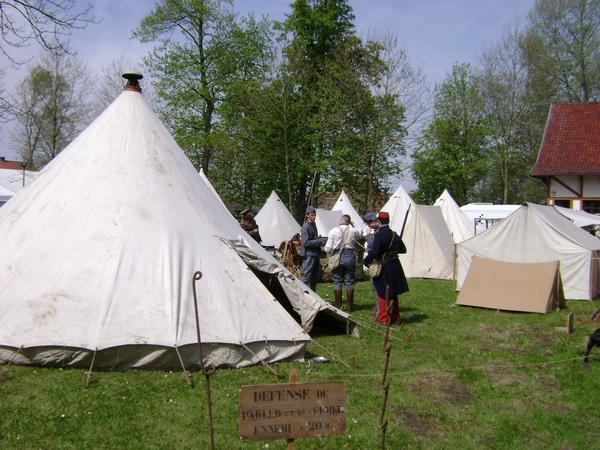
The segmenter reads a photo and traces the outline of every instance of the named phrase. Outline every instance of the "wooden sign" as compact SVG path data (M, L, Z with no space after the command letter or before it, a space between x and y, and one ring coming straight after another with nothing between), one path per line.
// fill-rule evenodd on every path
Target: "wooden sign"
M262 440L284 439L341 434L345 431L346 422L345 405L345 387L342 381L260 385L241 386L239 402L240 437L245 440L249 439Z

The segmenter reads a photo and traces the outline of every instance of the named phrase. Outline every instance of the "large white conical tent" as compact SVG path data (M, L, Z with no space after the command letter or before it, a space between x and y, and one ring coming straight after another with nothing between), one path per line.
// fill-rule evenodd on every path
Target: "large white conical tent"
M301 227L283 203L275 191L273 191L255 218L257 224L262 238L262 245L278 248L281 243L285 241L289 241L293 236L301 231Z
M149 106L139 91L127 90L28 185L0 210L0 359L24 363L89 367L93 358L94 368L117 369L140 368L163 369L181 367L180 359L187 368L198 368L197 343L192 291L192 275L199 270L204 276L196 283L205 362L229 366L240 366L302 356L309 336L273 297L240 257L231 243L244 235L233 218L224 218L223 208Z
M440 197L435 201L434 206L439 206L445 221L452 236L454 242L457 243L474 236L474 226L470 219L461 211L458 205L448 191L444 190Z

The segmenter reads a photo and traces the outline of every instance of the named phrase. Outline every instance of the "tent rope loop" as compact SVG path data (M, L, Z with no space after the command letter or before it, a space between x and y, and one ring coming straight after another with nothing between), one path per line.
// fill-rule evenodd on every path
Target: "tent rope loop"
M22 345L19 349L14 352L11 359L7 365L2 370L0 374L0 376L8 376L10 372L9 373L8 367L12 364L18 353L22 351L23 347Z
M279 375L275 370L271 368L269 364L261 358L242 342L240 342L240 345L248 351L256 358L261 362L261 364L268 368L271 373L277 377L279 377Z
M97 348L95 348L94 352L90 366L89 370L86 372L85 373L85 389L87 389L89 385L89 382L92 376L92 371L95 360L95 359L97 352Z

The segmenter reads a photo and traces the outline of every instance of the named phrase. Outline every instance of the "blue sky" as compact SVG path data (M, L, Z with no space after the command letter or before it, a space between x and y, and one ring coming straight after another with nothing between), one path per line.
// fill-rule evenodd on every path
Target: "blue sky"
M523 21L536 0L349 0L356 17L357 32L362 35L388 29L398 34L399 42L407 49L413 64L422 64L430 82L440 82L451 69L454 62L469 62L474 63L484 44L490 44L498 39L507 25L518 19ZM73 33L71 42L79 57L86 61L94 73L99 74L101 70L122 53L131 61L138 61L153 48L153 44L143 44L130 38L132 30L137 27L141 19L153 9L156 0L123 1L119 0L92 0L95 15L103 20L99 23ZM236 0L234 9L243 16L253 12L257 17L268 15L271 19L282 20L289 11L290 0ZM27 69L13 70L5 60L0 60L0 66L6 68L5 90L9 90L24 75ZM14 157L13 152L7 150L8 139L5 126L0 132L0 156ZM34 44L20 52L23 56L36 56L39 50Z

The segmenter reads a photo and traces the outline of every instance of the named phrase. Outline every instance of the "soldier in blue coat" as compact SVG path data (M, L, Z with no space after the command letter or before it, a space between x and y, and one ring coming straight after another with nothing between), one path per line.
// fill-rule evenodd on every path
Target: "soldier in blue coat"
M406 253L406 248L400 237L389 226L389 213L381 211L377 214L377 218L381 224L377 233L374 234L372 245L367 255L364 259L364 265L368 267L375 258L379 259L383 261L382 269L379 276L373 278L373 282L379 301L379 324L386 325L388 318L388 312L386 302L386 291L389 286L389 297L391 304L390 314L392 323L400 323L398 300L399 295L409 290L407 281L401 264L399 260L398 255L402 253Z
M312 205L306 208L306 220L301 229L301 251L300 255L302 258L301 281L308 285L314 292L316 289L316 285L319 277L320 265L321 247L324 243L323 239L319 238L315 222L316 216L316 210Z

